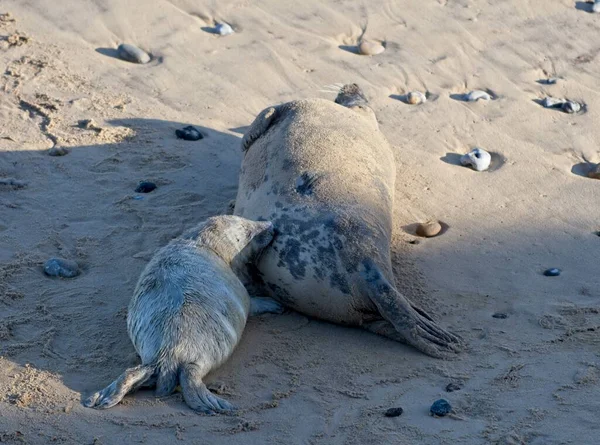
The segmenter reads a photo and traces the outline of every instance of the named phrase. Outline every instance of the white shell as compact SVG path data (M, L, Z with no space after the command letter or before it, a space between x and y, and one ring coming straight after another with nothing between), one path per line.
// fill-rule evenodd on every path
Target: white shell
M470 102L474 102L480 100L486 100L486 101L491 99L491 95L486 92L481 90L474 90L465 95L465 100Z
M407 103L415 105L425 103L427 100L426 95L419 91L412 91L407 94Z
M545 97L542 102L542 105L546 108L553 108L561 106L564 102L564 100L562 99L558 99L550 97Z
M359 53L363 55L376 55L381 53L385 51L385 47L379 42L374 42L363 40L358 46Z
M471 166L474 170L479 171L484 171L488 169L490 165L491 161L491 156L488 152L480 148L476 148L461 157L460 161L463 166Z
M570 114L577 113L582 110L582 105L576 102L572 101L567 101L562 104L562 110L565 112Z
M233 29L229 24L225 23L218 23L215 27L215 29L216 33L222 36L231 35L229 34L235 33Z

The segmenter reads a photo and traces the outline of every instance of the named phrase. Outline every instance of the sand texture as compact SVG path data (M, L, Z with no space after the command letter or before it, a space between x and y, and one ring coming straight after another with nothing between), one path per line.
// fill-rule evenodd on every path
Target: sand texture
M590 13L592 4L563 0L289 1L5 0L0 3L0 243L0 442L22 444L265 444L595 444L600 436L600 238L600 182L585 175L600 159L599 15ZM186 407L179 393L159 400L142 390L106 412L83 408L79 400L106 385L138 360L126 332L126 310L139 274L155 250L208 216L225 213L237 190L241 137L256 115L267 106L310 96L334 100L334 84L357 82L363 89L393 150L397 166L394 219L393 261L398 288L468 342L471 348L454 361L435 360L413 349L363 331L320 322L295 313L252 318L233 357L207 380L241 409L233 416L201 416ZM82 274L70 280L44 276L42 264L53 256L78 261ZM479 172L460 166L460 156L478 146L492 153L491 171ZM539 105L545 96L583 101L588 112L573 115ZM152 55L150 63L136 64L117 59L117 46L129 42ZM444 228L437 238L416 238L416 223L440 220ZM441 396L451 402L455 413L442 419L429 416L429 405ZM384 42L385 52L372 56L358 55L357 45L362 34L372 42ZM176 139L175 130L193 124L205 137L197 142ZM492 100L465 103L462 96L475 88L490 92ZM408 91L430 93L422 105L406 104ZM153 181L158 188L147 194L133 192L139 181ZM215 23L228 22L236 32L225 37L215 34ZM559 277L545 277L542 271L553 266L563 271ZM401 417L383 417L390 407L403 407ZM449 394L444 387L453 382L462 388ZM551 77L559 78L555 85L538 82Z

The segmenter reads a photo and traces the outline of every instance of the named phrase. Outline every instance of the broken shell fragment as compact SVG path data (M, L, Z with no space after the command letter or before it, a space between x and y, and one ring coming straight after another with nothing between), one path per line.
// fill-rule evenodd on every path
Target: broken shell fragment
M385 51L385 47L381 43L363 40L358 46L358 50L361 55L375 55L380 54Z
M484 91L480 90L473 90L465 95L464 97L466 101L471 102L475 102L481 99L487 101L492 99L492 98L490 94Z
M408 93L407 98L408 103L414 105L425 103L427 100L426 95L418 91L413 91Z

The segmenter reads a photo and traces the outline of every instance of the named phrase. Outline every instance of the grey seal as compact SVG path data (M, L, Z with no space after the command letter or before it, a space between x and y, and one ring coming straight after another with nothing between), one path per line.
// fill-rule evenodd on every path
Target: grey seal
M128 333L142 361L141 365L128 369L106 388L93 394L83 402L84 406L100 409L109 408L119 403L126 394L142 386L156 386L156 396L170 395L179 383L182 389L184 400L193 410L208 413L233 410L232 404L211 393L203 382L204 376L224 363L231 354L241 337L249 313L280 312L281 306L271 299L251 299L240 278L247 279L245 269L272 240L274 233L272 222L256 222L235 216L216 216L208 219L158 251L141 274L129 307L127 322Z
M450 357L463 349L464 345L460 337L444 330L423 310L412 303L395 288L390 253L396 165L391 148L378 127L377 120L364 95L355 83L342 87L334 103L323 99L298 100L265 109L256 118L242 139L243 158L234 214L254 220L272 220L278 235L256 264L257 276L261 279L257 292L268 295L290 308L309 316L340 324L357 326L408 344L431 356Z

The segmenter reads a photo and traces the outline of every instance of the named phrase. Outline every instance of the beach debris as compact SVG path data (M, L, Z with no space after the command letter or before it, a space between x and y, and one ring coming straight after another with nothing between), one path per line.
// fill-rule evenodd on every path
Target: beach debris
M370 56L380 54L385 51L385 47L382 43L373 41L363 40L358 46L358 50L361 55L368 55Z
M410 104L414 105L426 103L427 99L425 94L419 91L412 91L407 94L407 102Z
M545 270L543 273L544 276L552 277L557 276L559 276L561 272L561 270L557 268L552 268Z
M567 101L563 103L561 107L564 112L571 114L580 112L582 109L582 105L577 102L571 101Z
M498 319L504 319L508 318L508 314L499 312L495 312L497 313L492 314L492 317Z
M579 113L585 109L585 105L578 102L566 99L561 99L550 97L545 97L540 104L546 108L553 108L560 109L564 112L570 114Z
M461 382L452 382L447 385L446 384L445 391L448 392L452 392L457 391L462 389L463 385Z
M479 100L483 100L488 101L492 99L492 96L488 93L482 90L474 90L464 95L464 100L470 102L475 102Z
M117 49L117 53L119 58L132 63L143 64L150 63L151 57L148 53L134 45L125 43L120 45Z
M177 138L186 140L191 141L196 141L204 138L199 130L192 126L188 126L181 129L175 131Z
M417 235L423 237L433 237L439 234L442 229L441 224L437 221L431 220L424 223L420 223L417 225L416 232Z
M225 23L217 23L215 27L215 32L220 35L223 36L229 35L234 33L235 32L231 26L229 24Z
M488 169L490 165L491 161L491 155L486 151L482 149L478 148L474 148L474 149L460 158L461 165L466 166L471 166L474 170L479 171L484 171Z
M562 99L553 98L548 96L549 97L545 97L542 101L542 105L546 108L561 108L564 102Z
M8 12L6 13L0 13L0 22L5 23L11 22L15 22L16 21L12 15L10 15L12 14Z
M156 189L158 187L155 183L147 181L143 181L138 184L138 185L135 190L136 193L149 193Z
M588 171L587 175L589 178L596 179L600 179L600 163L593 167Z
M59 258L52 258L45 262L44 268L44 272L46 275L54 277L71 278L75 277L80 274L80 270L78 265L75 261Z
M1 39L7 42L8 46L21 46L28 43L31 39L30 37L22 33L18 32L17 32L3 38Z
M450 404L447 400L443 399L437 399L431 406L430 410L430 414L434 416L441 417L445 416L451 412L452 408Z
M386 418L387 417L397 417L403 414L403 408L399 407L394 407L386 410L384 414Z
M50 156L63 156L69 153L69 150L65 147L59 146L55 146L51 148L50 148L48 152L49 157Z

